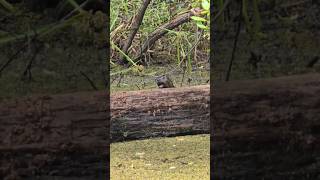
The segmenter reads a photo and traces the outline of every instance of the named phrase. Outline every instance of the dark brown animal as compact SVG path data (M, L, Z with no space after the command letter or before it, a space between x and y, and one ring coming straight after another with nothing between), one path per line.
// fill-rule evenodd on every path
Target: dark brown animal
M166 75L160 75L162 76L157 76L155 79L156 82L158 87L161 88L174 88L174 86L172 80Z

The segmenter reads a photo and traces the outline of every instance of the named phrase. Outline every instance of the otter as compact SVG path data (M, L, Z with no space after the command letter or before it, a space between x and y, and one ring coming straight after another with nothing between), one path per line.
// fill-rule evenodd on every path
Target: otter
M157 84L158 87L161 88L174 88L175 86L174 87L172 80L168 77L170 76L164 75L160 75L162 76L156 76L155 80Z

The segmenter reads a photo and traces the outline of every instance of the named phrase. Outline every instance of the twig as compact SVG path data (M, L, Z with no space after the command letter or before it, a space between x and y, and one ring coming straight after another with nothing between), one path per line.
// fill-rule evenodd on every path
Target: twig
M309 63L308 63L306 67L308 68L312 68L318 61L319 60L319 56L314 57Z
M35 51L32 56L23 74L22 75L21 79L24 79L25 76L28 75L28 79L29 81L32 80L32 76L31 72L32 64L35 59L39 53L41 49L41 47L37 47L35 43L36 48ZM35 30L35 32L35 38L37 35Z
M242 4L244 3L240 3L239 16L239 18L237 28L236 34L233 47L232 54L228 67L226 77L226 81L229 81L231 71L233 62L234 60L236 50L237 46L238 39L240 32L241 25L242 9Z
M60 20L61 21L63 21L67 19L72 15L75 14L73 13L79 10L76 8L74 9ZM79 7L82 8L89 2L90 2L90 0L86 0L86 1L82 3Z
M82 75L87 79L94 90L98 90L98 89L95 85L94 83L84 72L80 71L81 75Z
M0 75L4 69L9 66L12 61L25 49L28 47L28 43L26 42L22 47L15 52L15 54L14 54L10 57L6 63L4 63L0 69ZM36 37L35 35L31 41L32 43L36 38Z
M117 87L120 87L120 84L122 79L124 75L121 73L119 79L118 84L117 82Z
M182 79L181 80L180 87L182 87L182 86L186 72L187 67L185 67L183 73Z
M32 64L34 60L38 54L39 52L38 47L35 53L34 53L29 62L25 70L22 75L21 79L25 79L23 78L28 75L28 79L29 81L32 80L32 76L31 72Z
M212 22L216 21L222 14L226 8L227 8L231 1L232 0L227 0L229 1L225 2L223 6L220 10L213 18Z

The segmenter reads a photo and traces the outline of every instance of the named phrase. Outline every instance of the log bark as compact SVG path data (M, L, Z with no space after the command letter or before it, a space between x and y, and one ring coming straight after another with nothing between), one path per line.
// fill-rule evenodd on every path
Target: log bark
M0 106L0 177L22 178L35 177L41 177L45 179L56 176L60 176L66 179L74 178L79 175L88 179L103 179L106 175L106 165L109 158L109 126L108 95L104 92L84 92L60 95L44 95L12 100L1 100ZM130 92L120 92L111 96L111 111L112 115L111 130L111 142L160 136L168 136L172 135L209 132L209 109L208 105L209 93L209 86L197 86L199 87L164 89Z
M261 80L239 81L235 81L228 83L215 83L212 99L213 103L211 116L212 134L211 150L213 155L214 165L212 169L212 176L216 179L223 179L227 180L236 179L273 179L277 180L286 179L319 179L320 169L320 89L320 74L310 74L304 75Z
M2 100L0 103L0 177L10 179L25 179L29 178L34 179L37 177L44 179L63 179L67 180L74 178L79 179L79 175L85 179L104 179L107 175L107 169L106 164L109 159L108 122L108 95L104 92L88 92L60 95L46 95L29 97L13 100Z
M111 113L112 118L111 125L111 142L154 137L161 136L173 136L189 134L208 133L210 132L209 119L209 85L203 85L201 86L178 88L170 88L153 90L139 91L125 92L114 94L111 98Z
M16 175L24 179L37 176L60 176L66 179L73 177L80 176L90 179L100 179L105 177L106 164L109 159L109 138L108 129L111 127L111 141L115 141L160 136L170 136L182 134L207 133L209 129L209 86L191 87L115 93L111 97L111 126L108 121L108 95L104 92L88 92L58 95L28 97L15 100L0 100L0 177L12 176ZM320 74L315 74L304 75L263 80L239 81L234 81L226 83L213 83L213 89L211 118L212 136L212 151L214 159L214 163L212 176L218 179L262 179L286 179L290 176L294 179L317 179L319 173L320 145L320 125L319 121L320 107Z

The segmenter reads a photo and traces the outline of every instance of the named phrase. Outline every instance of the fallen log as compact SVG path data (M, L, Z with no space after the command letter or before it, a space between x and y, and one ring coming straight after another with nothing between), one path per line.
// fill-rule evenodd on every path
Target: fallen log
M0 101L0 178L17 174L23 178L31 177L54 176L73 177L81 175L91 179L100 179L105 176L106 163L109 159L109 128L108 117L110 117L108 109L108 97L106 92L83 92L61 95L47 95L30 97L14 100ZM202 86L185 88L163 89L129 92L120 92L111 96L111 129L110 138L112 142L123 140L162 136L171 136L180 134L201 133L209 133L209 108L208 104L209 94L209 86Z
M106 163L109 159L108 122L107 124L108 112L108 95L104 92L86 92L60 95L48 95L29 97L13 100L2 100L0 103L0 177L4 179L25 179L29 178L52 179L79 179L79 176L89 179L104 179L107 175L107 170Z
M162 136L173 136L190 134L209 133L210 131L209 118L209 85L204 85L200 86L179 88L171 88L152 90L138 91L124 92L113 94L111 97L111 141L113 142L126 140L148 138Z
M108 129L112 128L110 137L113 142L130 139L193 133L207 133L209 128L209 85L183 88L162 89L134 92L122 92L111 95L111 113L112 119L110 127L108 123L108 97L105 92L89 92L69 94L31 97L0 102L0 177L16 174L23 178L34 176L54 176L69 177L84 176L88 179L100 179L105 176L106 163L109 159L108 149L109 139ZM318 178L319 166L319 148L320 126L319 122L320 90L319 74L304 75L263 80L237 81L213 85L214 93L211 97L213 112L210 124L214 130L212 136L212 148L214 156L214 163L212 176L221 179L265 178L280 179L287 177L301 178L307 175L314 179Z
M304 75L258 80L236 81L228 83L215 84L213 87L214 91L211 101L213 101L211 120L212 129L211 134L212 139L211 148L213 156L214 164L212 168L212 175L214 179L273 179L277 180L286 179L319 179L320 167L320 74L308 74Z

